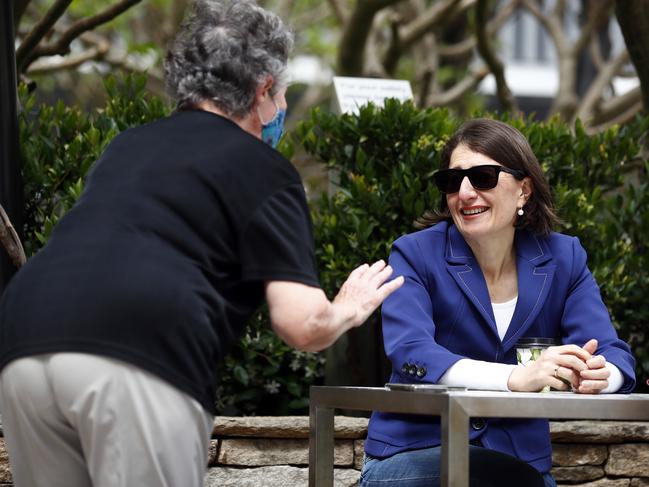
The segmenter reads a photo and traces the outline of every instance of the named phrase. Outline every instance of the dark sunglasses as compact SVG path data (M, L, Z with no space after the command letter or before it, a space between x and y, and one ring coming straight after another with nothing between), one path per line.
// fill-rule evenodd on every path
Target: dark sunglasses
M487 190L492 189L497 186L500 172L505 172L513 175L516 179L522 180L526 175L521 171L508 168L503 166L493 165L480 165L465 169L442 169L433 174L434 181L439 190L444 193L453 193L458 192L465 177L468 177L471 184L476 190Z

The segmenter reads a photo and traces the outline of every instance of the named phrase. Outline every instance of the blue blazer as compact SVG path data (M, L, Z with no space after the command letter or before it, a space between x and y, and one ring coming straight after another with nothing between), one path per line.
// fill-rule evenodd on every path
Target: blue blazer
M406 283L383 303L382 312L385 351L392 363L390 382L436 383L449 367L462 358L516 364L516 342L523 337L549 337L558 343L583 345L593 337L600 343L597 352L619 368L625 378L621 393L631 392L635 386L634 359L627 345L618 338L600 294L599 288L588 268L586 253L576 237L553 233L546 237L537 237L525 231L517 231L515 238L518 280L518 301L508 330L502 341L499 337L485 280L470 248L454 225L444 222L424 230L401 237L394 244L390 258L395 276L403 275ZM528 462L542 472L550 471L551 451L548 421L543 419L494 419L472 420L470 439L479 438L484 446L513 455ZM371 416L365 450L372 456L383 458L402 451L440 445L440 419L424 416L374 412Z

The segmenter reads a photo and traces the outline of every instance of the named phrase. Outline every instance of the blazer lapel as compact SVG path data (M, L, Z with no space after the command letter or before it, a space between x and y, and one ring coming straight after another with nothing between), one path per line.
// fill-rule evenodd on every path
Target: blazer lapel
M470 248L457 229L456 225L450 225L447 231L446 260L447 269L462 291L484 319L488 327L498 336L493 310L484 277L478 264Z
M517 303L513 317L503 341L503 347L505 351L511 348L535 320L542 308L550 290L556 266L552 262L552 256L548 246L541 240L525 231L517 231L516 239L518 287L519 291Z

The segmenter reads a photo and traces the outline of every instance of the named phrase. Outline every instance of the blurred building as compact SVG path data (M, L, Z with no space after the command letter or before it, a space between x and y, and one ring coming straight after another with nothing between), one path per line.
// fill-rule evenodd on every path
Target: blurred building
M510 88L518 100L521 110L526 113L535 113L540 118L544 118L557 91L559 82L558 57L554 43L549 34L537 19L525 9L519 9L499 31L497 45L500 57L505 67L505 76ZM606 57L613 56L625 48L625 42L615 17L611 16L608 24L597 33L597 40L601 54ZM564 29L570 39L574 41L578 38L587 8L581 0L567 0ZM578 65L577 86L578 96L583 95L597 73L597 68L587 47L580 57ZM487 109L500 108L495 95L496 88L493 76L489 75L480 85L479 91L487 96ZM638 78L634 77L616 77L609 89L611 95L619 95L633 88L639 84ZM546 11L554 8L556 0L546 0L541 3ZM627 71L633 72L632 66L629 62Z

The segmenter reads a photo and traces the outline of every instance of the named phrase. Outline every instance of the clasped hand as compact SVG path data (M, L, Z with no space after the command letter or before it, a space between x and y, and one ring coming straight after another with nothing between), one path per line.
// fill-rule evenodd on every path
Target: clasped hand
M548 385L556 390L571 390L576 393L589 394L598 394L608 386L608 379L611 373L606 366L606 359L600 355L594 355L598 344L597 340L591 339L582 347L575 345L565 345L549 347L533 362L525 366L517 366L509 377L508 386L511 391L528 392L539 391Z

